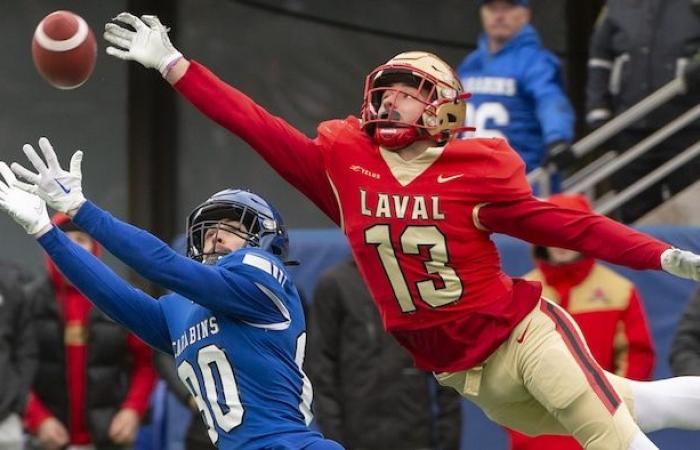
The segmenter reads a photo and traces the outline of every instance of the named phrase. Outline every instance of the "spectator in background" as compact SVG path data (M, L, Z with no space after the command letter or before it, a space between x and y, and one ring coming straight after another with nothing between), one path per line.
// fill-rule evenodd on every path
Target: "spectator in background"
M504 136L526 163L528 173L543 164L554 164L561 168L573 163L575 157L569 145L574 135L574 112L564 91L558 58L542 46L537 32L530 24L531 11L527 0L479 0L481 20L484 31L479 40L477 49L468 55L458 68L458 74L462 81L465 91L472 94L467 106L467 123L475 128L478 136Z
M638 0L633 2L625 0L609 0L598 19L591 40L586 96L587 110L586 120L590 128L596 128L626 110L681 74L688 62L700 49L700 2L687 0ZM657 167L700 139L700 121L695 121L622 169L611 178L613 189L621 191ZM629 224L662 201L696 180L700 165L700 158L691 162L625 204L620 210L619 218ZM621 151L628 149L673 119L700 102L697 92L689 92L673 99L652 113L638 120L615 137L613 144L615 149Z
M543 296L559 304L570 313L580 328L593 356L603 369L620 376L636 380L648 380L652 373L654 362L654 349L643 306L639 292L629 280L598 263L594 259L572 250L544 247L534 247L536 269L523 277L527 279L539 281L543 284ZM510 430L511 450L555 450L582 449L573 438L566 436L541 436L532 438ZM589 212L593 210L583 195L555 194L548 201L562 207Z
M678 324L676 334L671 347L670 358L671 369L674 376L685 376L700 375L700 289L698 289L693 296L687 306Z
M25 291L30 278L23 270L11 263L1 262L0 267L0 450L22 450L24 441L21 416L24 411L30 386L35 374L37 365L37 350L33 324L30 315L30 310Z
M127 449L135 438L142 418L147 409L150 394L156 380L156 374L152 364L153 352L148 346L93 306L57 269L47 258L48 274L45 281L34 291L32 318L37 330L40 363L27 410L26 424L29 431L36 436L38 449L51 450L64 449L67 445L84 446L79 448L101 450ZM97 256L101 248L91 237L76 227L65 214L57 214L52 220L75 242Z
M331 268L319 279L310 311L306 370L315 388L314 407L319 426L326 436L339 442L347 449L382 450L440 449L450 450L459 448L461 422L461 404L459 395L452 390L437 386L431 374L414 369L412 358L389 334L384 332L379 314L353 260L349 259Z

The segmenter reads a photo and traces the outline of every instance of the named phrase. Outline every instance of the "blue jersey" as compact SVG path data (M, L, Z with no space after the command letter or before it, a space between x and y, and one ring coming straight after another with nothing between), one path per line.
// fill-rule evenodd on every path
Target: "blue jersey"
M466 57L457 70L466 91L472 94L467 105L467 125L477 128L476 135L505 137L526 163L528 172L538 167L545 156L547 145L559 141L569 142L573 139L574 112L564 92L558 58L542 47L536 31L528 24L496 53L489 53L487 36L481 35L477 49Z
M154 347L175 355L178 375L194 397L213 442L221 449L301 449L311 447L324 448L322 435L307 428L311 420L311 386L302 370L306 337L303 311L299 295L281 261L271 254L256 248L244 248L221 258L215 266L208 266L178 255L162 242L144 231L121 222L88 202L79 211L73 221L94 237L112 253L144 276L175 292L156 300L127 284L97 259L74 244L61 232L55 228L38 240L63 273L100 308ZM341 448L334 443L327 448Z

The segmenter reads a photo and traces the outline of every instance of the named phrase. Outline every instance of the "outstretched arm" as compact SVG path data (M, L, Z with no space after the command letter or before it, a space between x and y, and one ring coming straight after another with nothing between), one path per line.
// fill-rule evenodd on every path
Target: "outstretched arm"
M561 208L548 202L531 198L515 202L490 203L481 207L478 212L478 221L483 228L489 231L507 234L537 245L566 248L579 251L593 257L617 264L640 270L648 269L661 270L661 254L672 246L643 233L634 230L604 216L570 209Z
M73 217L73 222L92 236L114 255L146 278L191 300L214 311L220 312L256 323L269 323L283 320L277 307L256 287L248 273L242 273L242 269L234 271L220 266L212 266L203 264L178 254L158 238L141 229L120 221L107 212L88 201L84 203Z
M487 231L504 233L538 245L576 250L599 259L639 270L663 270L679 277L700 281L700 256L688 251L674 248L670 245L601 215L563 208L531 197L524 200L481 205L474 214L476 225Z
M127 328L154 348L167 353L172 353L171 340L165 317L161 308L160 302L141 291L129 285L97 258L69 239L63 232L54 227L37 240L64 275L99 308L113 319Z
M107 53L121 59L136 61L148 68L154 68L201 112L245 141L257 152L286 180L311 200L336 223L340 222L338 205L326 172L322 148L323 140L312 140L280 118L272 115L245 95L222 81L201 65L186 60L172 45L167 34L169 30L154 16L137 17L128 13L121 13L113 20L129 25L134 31L118 23L108 23L105 27L104 38L114 46L107 47Z
M168 353L172 352L169 331L158 301L129 285L99 260L66 237L64 233L51 225L44 200L38 196L19 188L19 184L33 191L41 190L36 186L18 182L5 162L0 161L0 171L3 181L0 181L0 209L6 212L29 234L35 237L54 261L63 274L97 306L115 320L131 330L155 348ZM56 203L70 206L74 198L68 201L65 194ZM51 178L56 182L62 177L56 174L60 178ZM76 167L79 173L79 160ZM71 174L65 172L67 178Z
M11 168L29 183L21 182L13 179L14 191L35 193L48 203L51 207L72 217L73 221L110 251L115 256L145 277L209 309L260 324L280 323L288 319L270 299L271 291L260 288L247 271L252 269L245 265L234 270L217 266L207 266L179 255L159 239L145 231L120 221L86 200L82 192L81 151L76 152L71 160L70 171L62 170L49 140L42 137L38 143L47 163L42 160L31 145L24 145L23 150L38 173L33 172L14 162ZM276 279L270 274L268 282ZM4 171L12 174L5 166Z

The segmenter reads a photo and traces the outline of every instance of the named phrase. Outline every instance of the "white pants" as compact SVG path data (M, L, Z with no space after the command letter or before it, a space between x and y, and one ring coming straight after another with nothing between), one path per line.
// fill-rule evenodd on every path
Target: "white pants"
M0 450L22 450L24 447L24 439L21 420L17 414L12 414L4 420L0 422Z

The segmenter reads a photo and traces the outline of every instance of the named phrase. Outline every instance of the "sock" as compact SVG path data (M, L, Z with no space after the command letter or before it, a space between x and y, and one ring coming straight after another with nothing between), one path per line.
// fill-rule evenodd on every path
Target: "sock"
M657 446L643 433L640 431L638 431L633 438L633 439L628 448L628 450L659 450Z
M700 429L700 384L700 376L686 376L648 382L643 382L628 380L634 399L635 418L642 431L647 432L655 431L664 428L674 428L695 430Z

